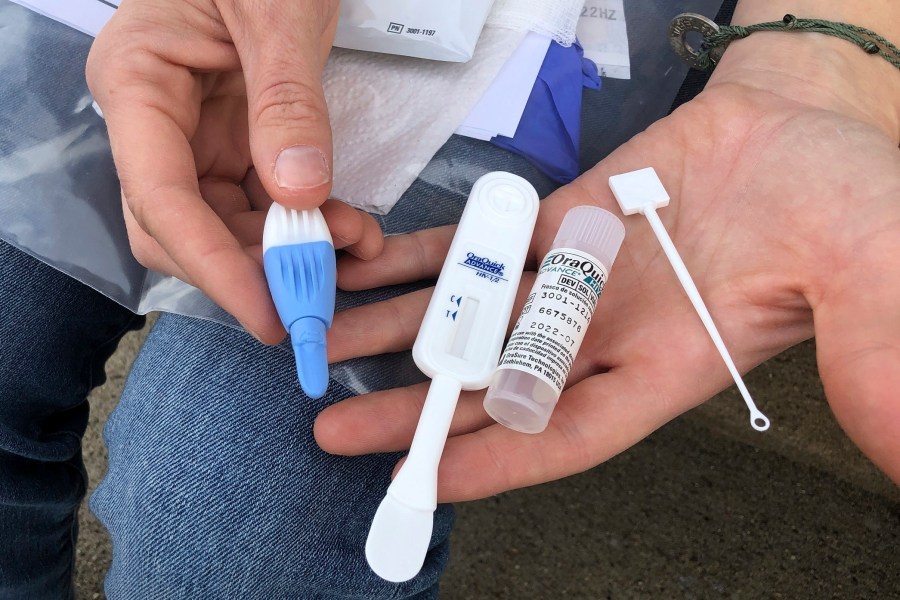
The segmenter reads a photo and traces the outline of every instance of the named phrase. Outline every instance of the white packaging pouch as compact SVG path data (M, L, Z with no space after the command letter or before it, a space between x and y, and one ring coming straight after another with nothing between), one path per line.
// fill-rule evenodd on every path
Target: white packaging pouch
M343 0L334 43L338 47L452 62L465 62L472 58L476 44L494 0Z

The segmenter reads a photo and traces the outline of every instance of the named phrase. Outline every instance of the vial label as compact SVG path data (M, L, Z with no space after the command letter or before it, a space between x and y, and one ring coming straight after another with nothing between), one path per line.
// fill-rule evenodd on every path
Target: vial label
M608 270L588 253L568 248L551 250L541 263L536 280L499 363L499 368L514 369L535 375L561 392L592 317L597 302L608 277Z

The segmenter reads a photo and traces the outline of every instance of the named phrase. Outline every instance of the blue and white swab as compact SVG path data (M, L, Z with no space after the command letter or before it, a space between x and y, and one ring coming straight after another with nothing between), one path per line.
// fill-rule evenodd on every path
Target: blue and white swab
M329 380L326 341L326 331L333 322L336 288L336 259L332 239L324 218L319 209L299 211L273 203L267 215L263 237L264 267L270 291L281 321L290 335L295 357L299 381L304 392L313 399L321 398L326 392Z

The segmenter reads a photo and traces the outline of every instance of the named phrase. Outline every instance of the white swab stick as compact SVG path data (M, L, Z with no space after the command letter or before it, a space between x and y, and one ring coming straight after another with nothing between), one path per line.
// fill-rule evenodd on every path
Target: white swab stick
M686 267L658 215L655 209L669 204L669 198L653 167L610 177L609 184L624 214L629 215L639 212L646 217L677 277L730 373L750 412L751 427L759 431L765 431L770 427L770 421L756 406L721 337L703 300Z

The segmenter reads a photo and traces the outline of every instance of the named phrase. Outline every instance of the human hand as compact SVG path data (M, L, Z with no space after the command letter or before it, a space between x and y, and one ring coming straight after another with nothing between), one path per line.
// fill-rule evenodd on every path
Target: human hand
M900 152L900 121L892 110L865 110L870 105L850 102L839 86L829 87L819 78L735 66L736 46L730 70L725 61L703 94L631 140L591 171L543 201L530 259L532 266L546 252L567 209L580 204L593 204L618 212L606 181L610 175L654 165L673 200L660 214L689 268L742 373L815 334L820 371L831 407L849 436L890 476L900 482L900 318ZM481 407L483 392L462 394L439 470L439 501L466 500L555 479L587 469L624 450L676 416L711 397L730 383L730 377L645 221L639 216L625 218L627 235L604 294L547 431L535 436L520 434L492 422ZM409 448L428 384L352 398L326 409L316 422L315 437L325 451L349 455ZM333 360L410 348L425 309L430 294L424 291L338 314L329 340ZM365 267L351 258L339 264L339 285L364 288L437 276L453 233L450 227L389 239L383 255ZM524 276L517 312L533 280L533 273Z
M285 335L267 288L261 264L261 239L266 210L273 200L296 210L321 206L337 246L365 259L379 254L382 242L381 230L371 217L337 201L326 202L331 189L332 139L320 78L331 44L338 15L338 0L303 0L285 3L274 0L125 0L93 45L87 67L88 84L108 123L111 144L122 187L125 218L132 249L140 263L198 286L261 340L273 344Z

